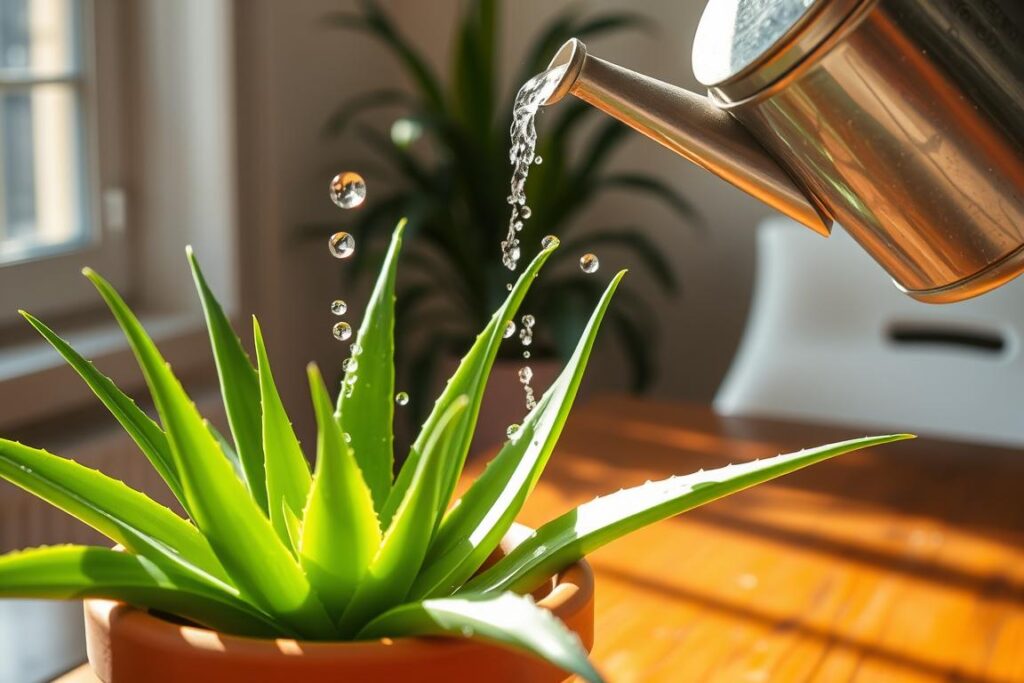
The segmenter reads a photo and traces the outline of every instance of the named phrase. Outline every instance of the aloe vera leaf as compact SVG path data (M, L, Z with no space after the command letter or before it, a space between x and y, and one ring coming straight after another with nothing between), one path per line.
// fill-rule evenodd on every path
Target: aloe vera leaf
M268 512L267 492L265 479L260 410L260 388L257 374L229 320L207 283L191 247L186 247L186 253L203 307L220 384L223 402L246 484L253 498L264 513Z
M206 540L192 524L140 492L98 471L47 452L0 438L0 476L80 520L129 550L145 556L162 567L172 565L217 583L229 582L227 574Z
M576 349L564 369L514 435L441 523L425 564L411 592L413 598L450 594L475 573L508 531L540 476L561 433L584 373L600 324L625 271L620 271L607 287L582 334Z
M485 592L507 590L527 592L536 588L548 577L609 542L645 526L827 459L864 448L912 438L908 433L856 439L754 461L652 482L604 496L582 505L549 522L500 561L468 582L463 589L468 592Z
M343 613L380 544L381 537L372 497L353 454L333 413L330 398L318 369L312 363L308 368L310 386L318 427L317 462L308 503L304 512L299 552L302 565L311 583L332 616L337 619Z
M393 422L395 387L394 364L395 289L398 259L406 220L402 219L396 227L357 335L352 356L357 365L347 370L337 401L337 410L342 430L350 435L352 449L373 498L375 511L381 511L391 489L393 474Z
M449 407L427 444L423 457L418 459L418 466L406 496L395 515L366 573L359 584L339 623L339 632L344 636L352 634L371 618L403 602L423 561L433 532L445 456L451 446L456 418L465 410L469 400L463 395Z
M381 514L381 523L386 527L403 499L417 467L417 461L427 440L437 428L442 415L457 397L465 394L470 400L469 406L459 419L453 449L449 454L441 489L438 522L451 496L462 470L473 436L487 379L501 343L506 322L513 319L522 301L543 264L558 246L556 242L541 251L525 269L505 301L471 347L435 404L414 443L409 457L402 468Z
M506 592L497 594L468 594L455 597L432 599L396 607L373 620L358 635L359 639L435 636L469 637L523 651L539 657L592 683L601 683L603 679L590 662L586 651L578 637L548 610L538 606L527 598Z
M195 407L151 339L114 289L95 272L87 268L84 273L92 281L114 315L129 341L145 377L164 425L193 518L234 583L262 609L306 637L329 638L334 634L333 626L298 563L275 533L272 526L243 483L239 481Z
M27 312L19 312L67 362L81 377L122 426L147 458L178 500L184 505L184 497L167 440L163 430L107 377L98 371L93 364L79 354L50 328Z
M262 333L257 320L253 317L253 326L262 408L262 443L265 453L265 472L271 522L282 541L296 552L298 546L292 543L285 511L289 510L296 517L301 514L307 500L311 484L309 468L274 381Z
M296 553L298 553L301 540L301 535L302 521L287 503L286 501L282 500L281 505L283 517L288 535L288 543L290 547L294 548Z
M238 455L234 448L234 444L229 441L212 423L207 422L208 429L220 448L222 453L232 466L232 468L238 478L244 481L244 472Z
M160 566L143 557L99 547L65 545L28 549L0 556L0 597L62 599L102 598L122 601L142 607L174 614L223 632L258 637L281 635L281 630L270 617L235 597Z

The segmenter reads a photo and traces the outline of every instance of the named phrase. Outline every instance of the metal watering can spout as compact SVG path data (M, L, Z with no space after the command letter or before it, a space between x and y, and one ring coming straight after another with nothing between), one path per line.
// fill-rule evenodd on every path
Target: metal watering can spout
M938 3L931 0L708 0L693 40L693 71L707 98L592 57L578 40L567 41L551 63L566 70L548 105L572 94L825 236L836 222L886 270L901 290L918 300L934 303L959 302L1003 285L1024 272L1024 40L1024 1L988 0L982 3Z
M585 44L576 39L569 39L556 54L547 69L566 66L565 74L544 105L554 104L570 93L718 176L798 222L825 236L830 234L832 221L819 211L782 166L777 163L741 124L706 97L629 70L588 54Z

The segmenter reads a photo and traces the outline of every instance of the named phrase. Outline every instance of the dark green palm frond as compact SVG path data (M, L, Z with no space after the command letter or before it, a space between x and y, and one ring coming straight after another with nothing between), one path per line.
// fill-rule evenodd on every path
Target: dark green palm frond
M360 31L373 36L384 43L396 56L414 80L424 100L436 111L444 111L444 104L442 90L437 77L418 51L401 35L388 16L380 8L375 0L361 0L361 13L341 12L332 12L324 18L328 23L343 28Z

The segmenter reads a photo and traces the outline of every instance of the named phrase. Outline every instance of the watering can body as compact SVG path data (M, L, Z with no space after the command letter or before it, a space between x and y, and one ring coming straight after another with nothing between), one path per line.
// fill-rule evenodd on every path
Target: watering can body
M988 291L1024 272L1024 1L1008 0L710 0L694 41L694 72L709 94L698 95L589 56L579 41L568 42L551 63L567 71L548 104L568 94L578 96L824 235L838 222L886 269L900 288L918 300L936 303L959 301Z

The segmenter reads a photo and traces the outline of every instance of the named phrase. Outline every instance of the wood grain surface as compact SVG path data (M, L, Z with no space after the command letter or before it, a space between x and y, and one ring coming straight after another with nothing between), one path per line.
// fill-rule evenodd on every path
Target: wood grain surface
M1024 452L921 439L841 457L658 524L616 542L589 557L597 576L596 662L612 683L716 681L887 682L968 681L978 683L1024 682ZM520 519L535 526L596 495L659 478L863 435L864 430L718 417L707 407L616 397L598 398L574 414L550 465ZM93 680L84 668L60 679L67 683ZM481 471L482 461L470 464L468 478Z

